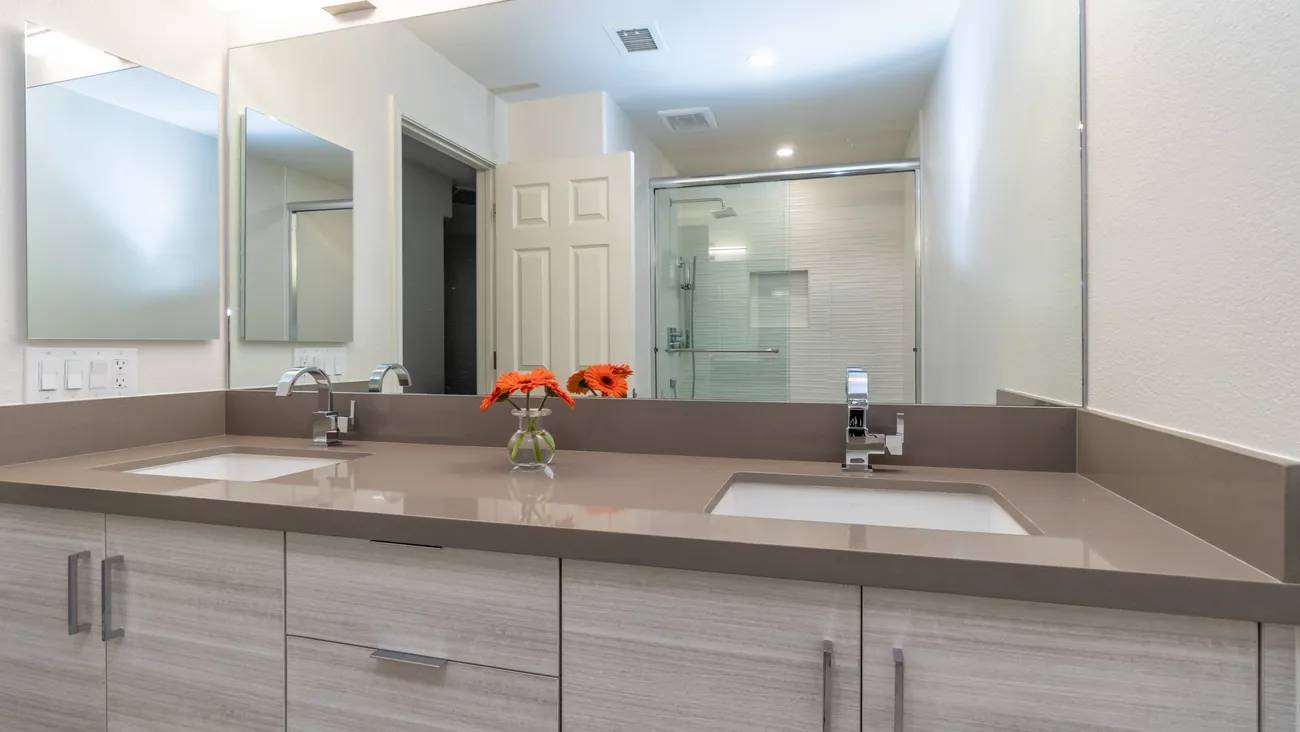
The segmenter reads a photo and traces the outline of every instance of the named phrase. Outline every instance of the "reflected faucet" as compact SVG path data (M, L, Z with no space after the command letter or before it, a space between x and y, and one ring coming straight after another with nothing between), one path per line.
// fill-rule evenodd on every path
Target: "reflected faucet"
M320 368L313 366L290 369L284 372L277 385L275 393L277 397L289 396L294 386L302 376L309 375L315 380L318 401L317 410L313 413L312 434L312 444L328 446L341 444L340 433L340 423L346 425L349 418L342 417L333 409L333 394L329 376ZM352 408L355 412L355 401Z
M409 387L412 383L409 371L401 363L381 363L373 369L369 377L368 392L381 392L384 379L387 373L391 371L397 376L399 386Z
M847 414L845 459L841 466L845 472L872 472L873 468L870 462L871 455L903 455L904 435L904 413L896 413L896 434L873 433L868 431L866 419L869 406L868 397L868 373L863 367L848 367L846 371L846 400Z

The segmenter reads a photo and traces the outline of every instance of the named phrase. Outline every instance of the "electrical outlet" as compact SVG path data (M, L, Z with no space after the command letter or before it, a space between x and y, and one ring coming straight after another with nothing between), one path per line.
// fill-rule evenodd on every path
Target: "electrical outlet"
M45 402L133 395L137 392L138 349L84 348L44 348L26 347L25 397L27 402Z

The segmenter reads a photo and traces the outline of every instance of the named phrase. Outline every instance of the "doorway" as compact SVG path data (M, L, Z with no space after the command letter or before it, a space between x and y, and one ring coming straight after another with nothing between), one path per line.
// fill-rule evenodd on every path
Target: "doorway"
M481 274L480 243L485 238L482 189L487 166L404 119L401 141L401 341L402 362L412 376L407 392L434 394L478 394L480 374L484 359L480 349L479 282Z

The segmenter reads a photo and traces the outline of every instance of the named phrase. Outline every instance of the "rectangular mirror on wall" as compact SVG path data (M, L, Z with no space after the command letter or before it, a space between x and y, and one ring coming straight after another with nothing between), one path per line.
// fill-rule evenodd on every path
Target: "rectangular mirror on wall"
M513 0L231 50L231 99L355 142L358 212L353 343L346 349L350 378L379 362L402 362L412 371L411 392L482 392L501 371L546 366L561 376L595 362L630 363L635 397L675 400L842 402L846 367L866 368L873 402L1030 405L1081 403L1083 370L1080 3L1070 0L811 0L798 8L773 0L685 3L669 0ZM234 387L270 384L276 371L270 362L231 373Z
M217 150L218 100L213 94L86 45L54 28L27 24L25 42L26 67L27 337L31 339L202 340L218 338L220 319Z
M242 167L243 192L242 291L242 338L246 341L345 343L353 339L353 247L352 152L249 107L243 114Z

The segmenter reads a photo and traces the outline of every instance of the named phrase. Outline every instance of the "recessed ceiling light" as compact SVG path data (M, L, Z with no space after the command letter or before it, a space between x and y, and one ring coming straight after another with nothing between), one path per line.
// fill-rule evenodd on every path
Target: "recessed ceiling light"
M769 50L756 50L748 56L748 63L757 68L766 68L775 65L775 57Z
M785 145L776 149L775 153L777 157L786 158L792 157L795 151L793 146Z

